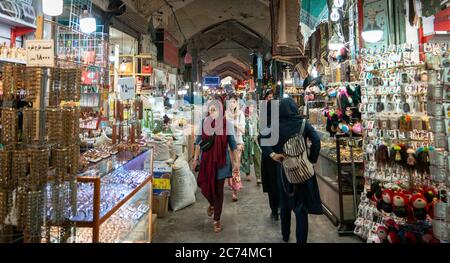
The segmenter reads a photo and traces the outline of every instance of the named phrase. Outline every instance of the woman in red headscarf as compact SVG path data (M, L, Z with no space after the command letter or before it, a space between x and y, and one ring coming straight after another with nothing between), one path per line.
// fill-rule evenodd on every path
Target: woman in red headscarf
M202 193L209 202L209 206L207 210L208 217L214 215L214 231L217 233L222 231L222 227L220 220L223 205L224 193L224 183L226 178L232 178L232 159L234 168L236 162L235 158L237 145L233 133L233 129L232 125L228 124L224 115L224 103L220 97L215 100L208 102L208 111L207 116L202 123L202 134L197 136L193 166L195 168L200 161L200 169L197 181ZM227 147L231 148L231 159Z

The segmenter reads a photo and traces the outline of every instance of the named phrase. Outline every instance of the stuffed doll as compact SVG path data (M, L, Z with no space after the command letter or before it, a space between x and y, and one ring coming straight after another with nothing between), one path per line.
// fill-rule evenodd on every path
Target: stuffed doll
M443 200L439 197L441 196L437 189L435 187L431 186L425 186L423 190L423 194L428 204L427 208L428 216L429 214L431 218L434 218L434 212L435 204L441 200ZM447 201L442 201L445 202Z
M401 240L399 236L396 231L390 231L388 235L387 236L387 240L389 243L396 244L401 242Z
M413 243L417 243L417 237L411 232L407 231L404 235L403 239L404 243L408 243L412 244Z
M416 157L417 155L416 162L416 167L419 174L430 174L430 162L428 148L426 147L421 147L417 150L416 151Z
M428 212L428 205L427 200L423 194L421 193L417 193L412 196L412 197L410 201L411 212L414 217L418 220L425 220L427 216Z
M376 233L381 244L382 243L387 243L388 229L386 226L380 225L377 229Z
M408 203L409 203L406 197L403 192L398 191L393 194L393 211L396 216L403 218L407 216L408 214Z
M436 187L430 186L425 186L423 190L423 194L427 201L427 203L431 204L436 198L437 200L438 194L438 189L437 191Z
M379 182L377 181L376 181L371 184L370 189L367 193L366 195L369 200L371 200L371 203L375 205L378 203L381 198L382 190L382 189Z
M408 157L407 158L407 165L411 167L412 169L416 164L416 160L414 155L415 153L414 149L411 147L410 146L407 150Z
M381 198L378 203L378 204L377 208L387 213L391 213L392 211L392 204L393 194L392 190L388 189L386 189L382 191Z
M385 218L384 224L388 229L390 231L395 231L399 229L399 225L395 222L395 220L391 218L387 218L386 220Z

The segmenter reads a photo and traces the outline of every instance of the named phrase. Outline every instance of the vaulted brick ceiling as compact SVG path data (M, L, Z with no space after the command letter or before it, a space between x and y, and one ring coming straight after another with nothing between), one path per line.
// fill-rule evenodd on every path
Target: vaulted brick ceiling
M125 0L126 3L145 17L152 17L157 27L163 27L183 44L181 48L190 51L197 49L201 58L204 62L208 72L212 72L215 67L210 67L211 63L219 59L224 66L222 72L226 71L226 67L230 67L228 71L233 71L235 75L244 76L235 70L244 72L249 69L253 54L259 52L263 54L270 50L270 23L269 0L141 0ZM236 69L235 65L239 65Z

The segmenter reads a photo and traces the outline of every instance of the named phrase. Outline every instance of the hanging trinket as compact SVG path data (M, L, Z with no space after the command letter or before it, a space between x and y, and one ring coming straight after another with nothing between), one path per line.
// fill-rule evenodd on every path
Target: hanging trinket
M407 154L408 154L407 163L408 165L413 167L414 165L415 167L416 161L414 154L415 152L413 148L411 146L409 149L408 147Z

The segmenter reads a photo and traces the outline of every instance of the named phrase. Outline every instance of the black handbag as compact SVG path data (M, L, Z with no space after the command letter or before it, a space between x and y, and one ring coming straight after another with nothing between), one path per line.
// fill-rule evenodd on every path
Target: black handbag
M214 144L215 139L216 135L215 132L210 138L206 140L202 140L199 144L200 148L202 152L206 152L210 150Z

